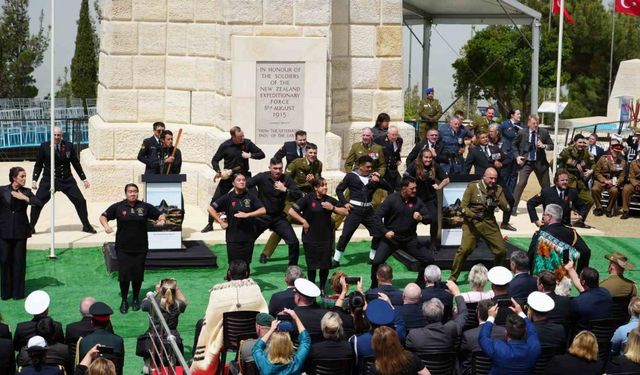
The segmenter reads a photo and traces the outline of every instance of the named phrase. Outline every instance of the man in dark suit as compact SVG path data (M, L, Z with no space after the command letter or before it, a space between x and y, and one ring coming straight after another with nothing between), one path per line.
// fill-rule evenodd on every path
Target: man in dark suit
M538 274L538 291L545 293L554 301L554 308L546 313L546 320L552 322L562 324L566 324L570 322L571 314L571 297L556 295L555 290L557 283L555 274L550 271L543 271Z
M304 156L307 143L307 135L306 131L298 130L295 134L295 141L289 141L285 142L281 148L276 152L273 158L280 161L284 158L286 158L286 163L285 167L295 159L300 158Z
M527 299L527 303L529 307L531 318L536 329L541 347L549 347L561 350L565 350L566 335L564 327L560 324L554 322L547 319L547 314L554 309L555 305L553 299L543 292L535 291L530 294Z
M403 139L399 135L399 129L395 126L390 126L386 134L380 137L374 139L374 142L382 146L384 151L385 159L387 165L386 172L383 177L393 190L399 190L401 174L398 172L398 168L401 163L401 151L403 143Z
M588 138L588 150L594 157L596 162L598 161L600 157L605 153L604 149L596 144L597 142L597 135L595 134L591 134Z
M16 351L18 351L27 345L29 339L36 335L36 327L38 322L48 316L50 298L48 294L41 290L36 290L38 291L31 292L25 301L25 309L28 314L33 315L33 318L29 321L18 323L16 327L13 339L13 346ZM54 332L53 339L58 342L64 342L64 334L62 329L62 325L58 322L54 320Z
M486 323L488 316L488 309L495 304L493 301L488 299L478 302L477 311L479 326L465 331L462 333L460 352L459 350L460 371L462 375L466 375L471 374L471 355L475 352L482 352L478 339L481 327ZM504 327L495 325L491 333L491 338L494 340L505 340L505 335L506 331Z
M299 277L294 283L295 289L294 298L296 306L294 310L311 337L312 343L316 343L323 340L321 325L321 320L328 310L321 307L316 303L316 299L320 294L320 290L315 284L308 280Z
M90 183L84 173L76 152L72 143L62 139L62 129L57 127L54 130L54 163L55 191L61 191L68 197L74 206L81 221L83 226L81 231L89 233L97 233L88 220L87 204L72 174L71 165L83 182L85 189L90 188ZM50 177L52 172L50 162L51 143L48 141L42 143L39 148L38 155L34 166L32 184L32 190L37 189L36 196L43 204L39 207L33 206L30 213L30 222L33 234L35 231L35 227L40 215L43 206L48 202L51 197L50 190ZM39 188L36 182L44 168Z
M514 273L514 277L509 284L508 293L514 299L521 305L525 305L527 298L532 292L537 291L537 281L535 277L530 275L530 264L528 254L524 251L516 250L511 254L510 263L510 270Z
M539 218L536 211L536 207L542 205L544 209L548 205L553 203L561 206L563 209L562 225L571 226L571 211L576 210L583 219L574 226L581 227L589 227L583 223L589 211L589 206L579 197L576 189L568 188L569 178L569 174L566 170L558 169L554 178L554 186L542 189L541 193L531 198L527 202L527 209L531 222L540 227L545 224Z
M165 130L161 133L160 140L160 147L152 149L152 155L145 169L145 174L167 174L167 168L169 168L169 174L180 174L182 163L181 149L175 149L175 155L174 152L174 142L173 133L169 130Z
M144 139L136 159L146 165L144 174L154 173L157 168L159 152L162 146L160 141L162 132L165 130L165 124L162 122L155 122L153 125L153 134L151 137Z
M90 308L96 301L94 297L86 297L81 300L79 310L82 316L82 317L79 321L71 323L66 326L65 337L65 342L67 345L69 354L73 362L75 358L75 354L77 349L77 343L79 339L88 335L94 332L95 328L92 323L92 317L90 313ZM113 330L110 324L106 328L109 332L113 333ZM69 370L70 373L74 371L72 366Z
M416 283L410 283L405 286L403 293L403 304L395 307L396 311L404 321L407 331L416 328L421 328L426 326L427 322L422 312L422 306L421 289Z
M445 284L442 282L441 275L441 271L439 267L435 265L430 265L425 268L424 275L425 288L422 291L422 302L426 302L433 298L439 299L442 303L444 307L443 322L447 322L451 318L453 306L453 296L449 291Z
M7 338L0 338L0 373L9 374L15 374L15 358L13 345L11 340Z
M378 293L383 293L387 295L394 306L403 305L403 292L392 285L393 279L393 271L390 265L384 263L379 265L376 272L376 278L379 285L375 288L371 288L365 293L367 301L369 301L378 298Z
M287 268L284 279L287 286L285 290L274 293L269 302L269 314L275 317L279 313L285 308L294 309L296 306L294 299L294 283L299 278L304 277L303 272L299 266L295 265L292 265Z
M125 352L124 343L122 337L109 332L107 328L110 324L110 316L113 312L111 308L106 304L102 302L95 302L90 308L89 312L92 316L92 323L95 328L94 332L84 337L79 340L78 354L77 358L82 359L92 347L97 344L113 348L113 353L103 355L103 357L113 362L116 368L116 374L122 375L123 371Z
M414 163L417 158L421 155L422 150L427 149L427 148L431 150L435 161L440 162L444 162L448 159L441 153L442 145L439 139L439 134L438 130L434 128L427 131L427 135L425 139L417 143L408 155L406 159L406 164L407 168Z
M513 213L516 214L517 206L528 181L529 175L534 172L542 188L550 187L549 168L549 163L546 156L546 151L553 150L554 144L547 130L538 127L538 118L534 115L530 115L527 122L528 127L520 130L513 141L513 147L516 157L516 161L519 168L518 181L515 188L514 197Z
M573 267L573 263L571 260L565 267L574 285L581 294L574 298L571 303L572 319L577 322L579 329L586 329L592 320L607 319L611 318L612 298L608 290L599 286L599 275L598 271L590 267L583 268L579 276Z
M408 334L406 340L406 348L413 352L436 351L436 350L451 351L457 338L461 333L467 319L467 308L464 299L460 294L458 287L453 281L449 280L446 285L450 292L454 295L458 309L458 314L456 318L443 324L442 322L444 311L444 307L441 301L437 298L433 298L423 303L422 311L428 324L424 327L411 330Z

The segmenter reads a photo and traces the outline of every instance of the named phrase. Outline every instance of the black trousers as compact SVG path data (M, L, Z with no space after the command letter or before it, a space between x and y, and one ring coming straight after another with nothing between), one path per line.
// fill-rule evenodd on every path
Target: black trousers
M0 239L0 261L2 266L1 283L1 298L4 300L12 298L16 299L20 299L24 298L25 290L26 260L26 247L27 239Z
M385 237L381 240L375 256L372 262L371 271L371 288L378 287L376 275L378 266L386 262L386 261L396 250L401 249L410 254L420 262L420 270L415 281L419 281L423 276L425 268L430 264L434 263L434 259L425 248L418 248L418 238L415 236L404 237L398 236L390 240Z
M256 238L266 230L269 229L279 235L285 242L288 246L289 255L288 256L288 265L296 265L298 264L300 249L300 243L290 223L285 215L272 216L268 215L264 215L256 220L257 231L256 234Z
M73 177L70 177L62 179L55 179L55 192L59 191L67 196L74 206L84 228L85 227L90 227L91 225L88 219L87 204L85 199ZM44 176L41 180L40 185L36 193L36 197L42 202L42 206L38 207L32 206L30 214L30 223L32 228L34 228L39 218L42 208L50 199L50 180L48 176Z
M371 249L377 249L380 242L381 233L379 233L377 224L374 215L375 213L372 207L365 207L353 206L348 216L346 217L342 234L339 239L336 249L341 252L345 251L347 245L360 224L364 225L372 238Z
M430 224L430 244L439 245L438 236L438 217L441 216L441 210L438 209L437 204L437 198L435 197L429 200L425 200L424 202L427 208L429 214Z

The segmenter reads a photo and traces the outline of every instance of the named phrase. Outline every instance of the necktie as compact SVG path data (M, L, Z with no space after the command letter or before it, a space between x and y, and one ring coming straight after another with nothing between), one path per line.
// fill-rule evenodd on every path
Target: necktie
M483 146L483 151L488 158L490 157L490 154L487 146Z
M60 152L60 144L56 144L56 151L59 152Z
M303 156L302 147L298 147L298 156L301 157Z
M532 130L531 134L531 138L529 147L528 160L531 161L535 161L536 159L536 132Z
M564 200L564 192L562 189L559 194L560 195L560 199L563 200Z

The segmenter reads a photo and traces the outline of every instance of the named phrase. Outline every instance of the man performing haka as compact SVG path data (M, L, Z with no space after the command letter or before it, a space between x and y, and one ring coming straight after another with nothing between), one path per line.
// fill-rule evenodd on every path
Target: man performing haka
M390 187L380 176L377 172L372 173L373 159L368 156L361 156L358 160L358 169L346 174L343 180L335 190L340 201L350 212L346 219L342 234L337 245L332 263L334 268L339 266L342 255L346 248L347 244L350 240L358 226L362 224L367 228L372 238L371 250L369 256L370 261L374 259L381 235L374 217L374 211L372 205L372 199L376 190L380 188L388 190ZM345 197L344 193L347 188L350 192L350 198L348 202Z
M471 182L465 190L461 204L461 208L464 219L462 230L462 236L461 245L457 251L453 262L450 280L456 281L462 269L463 263L476 247L478 239L483 239L494 255L494 266L501 266L504 262L506 246L495 217L495 210L498 206L504 213L511 209L501 186L497 184L498 174L494 168L490 167L485 170L482 180Z
M248 179L251 175L249 171L249 159L261 160L265 158L265 153L250 140L245 138L243 132L240 127L235 126L230 129L231 139L222 143L213 157L211 163L213 168L216 172L214 180L220 179L211 201L211 205L221 196L230 191L233 187L231 175L239 173L243 175ZM200 232L205 233L213 230L213 218L209 215L207 224ZM223 170L221 170L218 163L223 160Z

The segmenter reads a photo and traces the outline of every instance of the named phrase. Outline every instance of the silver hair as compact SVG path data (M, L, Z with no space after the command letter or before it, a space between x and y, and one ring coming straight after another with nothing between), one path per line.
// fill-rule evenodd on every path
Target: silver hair
M395 130L397 130L399 133L399 128L397 126L393 125L392 125L388 127L388 131Z
M89 310L92 304L96 302L96 299L93 297L86 297L81 300L81 301L79 305L79 309L80 313L84 316L88 316L90 315Z
M430 265L425 268L424 273L424 278L427 283L435 283L441 281L441 271L439 267L435 265Z
M343 335L343 323L341 318L336 312L328 311L322 318L320 323L323 336L326 339L340 339Z
M477 263L479 264L474 265L469 272L468 276L468 280L472 287L475 287L479 289L484 289L488 280L488 269L481 263Z
M495 123L491 123L493 124L489 125L489 130L499 130L499 124Z
M563 209L560 205L556 204L550 204L545 207L544 212L546 215L550 215L551 217L552 223L559 223L562 221L563 213Z
M437 298L431 298L431 299L423 303L422 308L422 312L427 322L428 323L432 323L441 321L444 313L444 306L442 302Z
M304 277L303 271L300 267L295 265L292 265L287 268L285 276L285 281L289 284L293 285L296 279Z
M366 131L373 132L371 127L365 127L363 128L362 128L361 132L364 133Z

